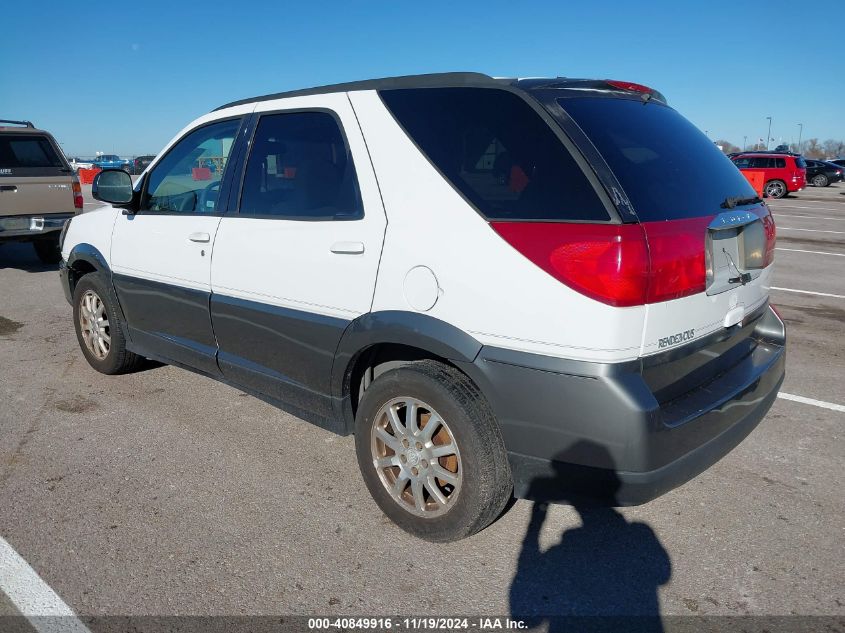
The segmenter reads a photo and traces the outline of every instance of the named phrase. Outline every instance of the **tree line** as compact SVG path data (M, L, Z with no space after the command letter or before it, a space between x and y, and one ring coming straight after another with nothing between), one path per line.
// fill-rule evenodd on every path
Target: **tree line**
M845 140L828 139L822 142L816 138L812 138L805 141L802 141L800 151L796 143L792 143L787 146L789 152L800 153L808 158L817 159L837 158L845 156ZM743 151L758 151L767 149L764 143L756 143L748 146L744 149L726 140L718 140L714 143L720 147L725 154L733 153ZM770 149L776 149L772 145Z

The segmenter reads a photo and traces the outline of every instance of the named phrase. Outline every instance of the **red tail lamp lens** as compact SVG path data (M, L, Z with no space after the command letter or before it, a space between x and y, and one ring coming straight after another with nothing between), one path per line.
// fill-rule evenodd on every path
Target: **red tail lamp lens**
M647 247L640 224L580 224L495 222L491 225L509 244L534 263L557 279L578 292L608 304L620 307L645 304L649 266Z
M509 244L534 263L557 279L578 292L609 305L624 307L671 300L704 291L706 286L705 253L706 228L712 218L695 218L684 220L635 224L586 224L493 222L492 226Z
M81 186L78 178L74 175L72 182L72 188L74 199L74 207L77 209L83 209L83 198L81 190Z

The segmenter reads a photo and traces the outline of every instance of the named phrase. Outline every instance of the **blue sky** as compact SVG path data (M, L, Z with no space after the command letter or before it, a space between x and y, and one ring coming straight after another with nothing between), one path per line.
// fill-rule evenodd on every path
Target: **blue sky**
M227 101L281 90L388 75L473 69L497 76L562 76L623 79L651 85L663 92L674 106L714 139L721 137L741 145L745 135L750 143L766 134L766 116L773 116L772 137L797 141L798 123L804 123L803 138L845 138L845 72L841 48L841 19L814 20L795 2L543 2L366 2L362 1L184 2L179 1L30 3L11 0L2 13L26 19L45 6L35 28L5 29L0 45L0 118L26 118L53 132L69 155L91 156L95 151L125 154L155 153L187 122Z

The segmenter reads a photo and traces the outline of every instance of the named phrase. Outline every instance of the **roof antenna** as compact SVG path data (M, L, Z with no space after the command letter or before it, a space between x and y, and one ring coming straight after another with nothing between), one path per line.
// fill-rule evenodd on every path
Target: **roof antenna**
M643 105L645 105L650 101L652 97L652 93L644 92L646 93L642 93L641 98L643 102Z

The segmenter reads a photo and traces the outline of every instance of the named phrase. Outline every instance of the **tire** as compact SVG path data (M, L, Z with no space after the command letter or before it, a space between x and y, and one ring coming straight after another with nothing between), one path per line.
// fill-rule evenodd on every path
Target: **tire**
M786 185L782 180L771 180L766 183L764 187L764 192L767 197L777 199L785 197L788 192Z
M823 174L818 174L813 177L811 181L814 186L819 187L824 187L829 186L830 182L827 176Z
M45 264L57 264L61 258L58 237L39 238L32 242L36 254L40 261Z
M100 273L88 273L77 282L73 295L73 309L74 327L81 350L91 367L103 374L112 375L132 372L140 368L145 358L126 350L125 327L108 284ZM106 318L105 326L95 324L97 318ZM97 336L85 333L97 331ZM98 339L103 339L103 343L99 344Z
M422 360L390 370L377 378L363 394L355 419L355 439L358 462L365 483L374 500L387 517L408 533L430 542L447 542L460 540L485 528L497 518L511 497L513 486L507 455L497 421L488 403L474 383L455 368L430 360ZM418 435L405 426L410 403L416 404ZM396 424L390 422L390 409L396 414ZM426 438L425 430L431 423L435 425Z

